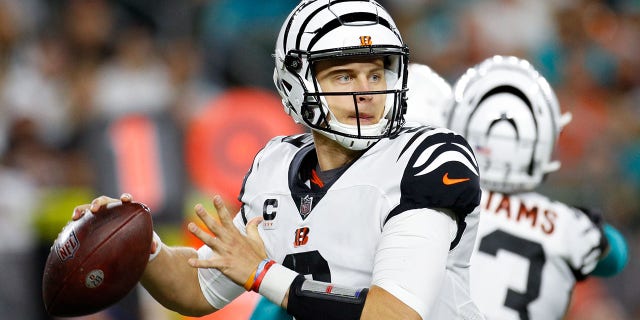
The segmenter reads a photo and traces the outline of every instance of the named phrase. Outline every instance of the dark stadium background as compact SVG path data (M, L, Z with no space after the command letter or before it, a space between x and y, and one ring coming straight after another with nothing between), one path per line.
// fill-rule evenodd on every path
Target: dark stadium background
M183 231L194 204L217 192L223 194L230 207L237 207L236 193L254 154L271 136L301 132L282 111L271 80L273 64L271 53L280 24L297 1L225 0L213 1L195 0L0 0L0 271L0 319L47 319L40 296L42 267L55 236L70 217L72 208L100 194L115 196L125 190L152 207L156 229L167 243L199 245ZM520 0L396 0L382 2L391 10L411 50L411 61L427 64L452 83L468 67L494 54L512 54L530 60L556 88L563 110L573 112L573 120L562 134L557 156L564 166L546 181L541 191L564 202L603 209L606 219L623 232L630 246L630 263L620 275L610 279L592 279L578 286L567 319L640 319L640 300L638 293L640 237L640 2L636 0L574 0L552 1ZM118 305L85 319L180 319L151 300L143 289L137 289ZM209 319L247 319L256 296L248 295L227 311Z

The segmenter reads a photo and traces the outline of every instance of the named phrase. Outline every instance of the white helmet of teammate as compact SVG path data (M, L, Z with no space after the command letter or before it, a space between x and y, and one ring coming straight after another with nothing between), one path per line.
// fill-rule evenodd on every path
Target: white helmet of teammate
M408 88L407 97L407 110L405 116L406 122L418 122L419 124L440 127L446 126L445 112L450 109L453 102L453 95L451 85L442 77L426 65L417 63L410 63L408 67L408 79L407 84Z
M308 0L300 3L284 22L276 43L274 81L283 103L285 110L295 121L321 133L345 147L354 150L363 150L381 138L397 134L403 125L404 120L408 51L391 17L385 9L373 0L336 1L332 0ZM388 86L385 91L327 93L323 93L315 77L314 63L324 59L354 57L380 56L385 58L385 78ZM383 94L387 95L383 118L378 123L371 125L350 125L339 122L327 106L326 95L352 95L357 113L356 99L359 94Z
M547 173L557 170L560 166L559 162L551 159L560 131L571 119L571 113L561 114L556 96L549 84L528 62L515 57L501 56L494 56L471 68L458 80L454 87L455 103L447 116L447 127L463 135L474 149L481 171L481 185L485 188L501 192L515 192L532 190L540 184Z

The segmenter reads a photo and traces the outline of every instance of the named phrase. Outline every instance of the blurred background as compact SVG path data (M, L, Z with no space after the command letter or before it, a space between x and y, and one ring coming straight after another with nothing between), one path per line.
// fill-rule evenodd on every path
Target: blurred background
M199 201L212 208L209 198L214 193L221 193L231 208L237 208L237 194L255 153L273 136L302 132L283 111L272 82L274 43L283 19L298 2L293 0L180 0L0 0L0 319L48 319L41 302L42 269L54 239L70 218L73 207L101 194L117 197L122 192L131 192L136 200L147 203L153 211L155 228L167 244L200 245L183 228L193 218L191 208ZM494 54L513 54L529 60L554 86L563 110L573 112L573 121L563 130L557 155L563 167L546 181L541 192L571 204L602 209L607 221L622 231L630 245L630 263L620 275L606 279L591 279L579 285L566 319L640 319L640 298L637 293L640 270L640 0L558 0L391 0L379 1L390 10L411 50L411 61L427 64L452 83L469 67ZM84 319L181 319L158 305L142 289L135 290L115 307ZM248 319L256 297L247 293L225 313L207 319Z

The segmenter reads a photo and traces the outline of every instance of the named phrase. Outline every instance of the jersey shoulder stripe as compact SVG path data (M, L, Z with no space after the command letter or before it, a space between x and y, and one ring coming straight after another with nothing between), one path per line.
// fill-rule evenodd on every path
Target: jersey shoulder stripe
M387 218L408 210L421 208L446 209L453 211L461 221L478 206L481 193L479 185L479 171L477 162L471 148L463 137L447 129L441 128L422 127L422 130L405 133L414 135L405 143L398 159L409 156L401 181L401 199L400 203Z

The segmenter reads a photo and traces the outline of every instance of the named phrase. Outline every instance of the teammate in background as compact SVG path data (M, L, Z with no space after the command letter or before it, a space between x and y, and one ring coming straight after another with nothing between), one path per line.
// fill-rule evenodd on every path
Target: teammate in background
M404 127L408 51L391 17L377 2L362 0L339 1L301 1L284 23L276 43L274 79L287 113L295 120L311 129L311 133L272 139L257 155L240 192L241 210L233 219L218 195L213 198L219 222L198 203L194 210L214 236L192 223L187 228L205 243L199 250L163 246L158 238L141 282L152 295L166 307L184 314L197 316L215 312L246 290L256 291L300 319L482 319L481 314L470 298L468 283L469 260L475 242L480 196L478 169L472 152L463 138L447 129L424 127ZM94 211L114 199L102 196L90 204L77 207L74 219L87 207ZM131 195L122 195L121 201L131 201Z
M534 191L547 174L558 169L560 164L551 158L561 129L572 119L569 113L561 114L555 94L547 82L528 62L515 57L495 56L469 69L454 85L455 103L447 113L447 127L466 137L476 155L480 169L483 194L477 244L471 262L471 296L488 319L562 319L567 309L575 284L590 275L611 276L620 272L627 263L627 251L625 241L613 227L604 223L601 215L593 210L573 207L553 200Z
M446 127L445 114L453 102L453 95L451 85L436 72L426 65L417 63L410 63L408 69L408 76L407 85L408 89L407 96L407 103L409 107L406 112L405 118L408 123L415 122L424 125L429 125L437 127Z

